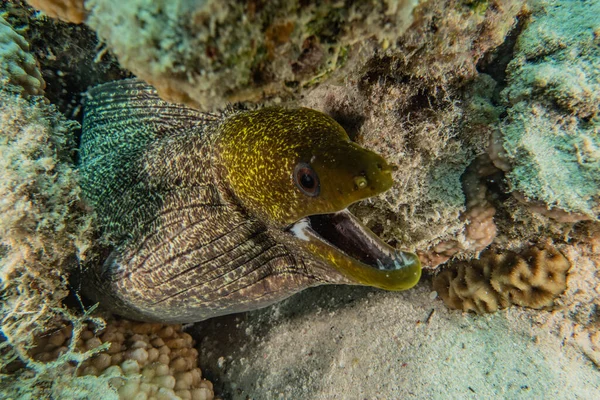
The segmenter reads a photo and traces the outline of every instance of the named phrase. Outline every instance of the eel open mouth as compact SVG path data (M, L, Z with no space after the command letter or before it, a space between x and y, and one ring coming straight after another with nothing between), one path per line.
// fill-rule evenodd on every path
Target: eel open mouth
M403 290L414 286L419 280L421 273L420 261L415 254L396 250L389 246L362 224L347 209L334 213L309 216L301 219L288 228L289 233L306 242L309 249L334 266L340 272L355 282L390 290Z

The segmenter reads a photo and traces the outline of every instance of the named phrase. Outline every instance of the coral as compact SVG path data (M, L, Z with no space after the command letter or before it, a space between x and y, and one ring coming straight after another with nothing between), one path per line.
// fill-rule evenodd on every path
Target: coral
M0 369L16 359L28 363L27 349L31 347L35 336L75 318L62 307L62 300L67 294L66 271L74 266L77 258L83 258L91 243L91 218L80 205L80 191L77 181L77 175L71 163L71 152L74 147L73 132L77 124L65 120L55 109L38 98L25 99L16 93L2 90L0 94L0 173L0 272L0 325L2 336ZM34 370L40 373L49 371L38 365Z
M22 0L15 0L8 2L0 2L0 12L15 31L25 38L29 44L30 53L36 58L42 75L46 84L44 95L53 104L66 116L76 118L80 107L82 97L87 88L107 81L122 79L130 76L130 73L119 68L115 59L106 49L102 49L95 34L84 24L76 25L45 17L40 13L35 11Z
M493 220L496 211L495 208L487 198L487 188L482 179L490 174L489 162L486 158L478 157L469 167L462 177L463 187L466 199L466 211L461 215L461 219L466 221L465 232L466 242L463 247L479 252L489 246L497 235L497 228Z
M514 56L508 66L508 85L503 94L509 104L514 105L522 101L548 99L545 105L549 106L553 103L558 106L559 111L566 111L581 118L592 118L600 112L600 83L598 68L600 61L600 23L598 19L600 4L594 1L578 2L565 2L554 0L534 0L530 11L532 16L529 22L517 39Z
M266 97L287 96L293 89L316 83L344 64L350 47L371 37L379 41L388 43L404 31L411 23L411 11L417 1L390 1L374 0L359 2L284 1L280 0L225 3L213 0L198 2L180 1L149 1L88 0L85 5L89 12L86 23L94 29L123 66L157 88L164 99L184 103L207 110L224 106L229 101L262 100Z
M477 75L477 64L485 57L487 53L503 43L507 34L516 22L516 17L526 2L517 0L472 1L446 0L431 2L421 2L414 12L414 23L399 40L398 51L392 53L397 60L397 74L412 78L417 88L424 83L428 86L435 84L443 91L442 87L470 80Z
M459 262L445 269L433 278L433 287L449 307L480 313L494 312L501 308L505 308L513 304L537 309L551 306L555 298L566 290L566 275L570 265L568 259L554 248L547 246L545 247L532 247L518 254L510 251L497 252L491 251L484 252L479 260L468 262Z
M600 366L600 324L598 318L598 311L600 307L600 246L600 230L595 230L580 236L580 241L569 240L569 243L557 244L557 247L573 267L569 272L566 290L555 302L552 312L540 312L536 310L515 308L507 310L506 315L515 320L522 321L527 321L558 337L562 343L573 346L597 366Z
M358 143L381 154L399 169L394 174L395 186L379 199L355 205L352 209L376 233L393 244L398 243L431 255L431 259L423 259L424 265L435 266L454 254L478 252L493 235L492 210L482 207L469 212L461 178L472 161L485 150L491 133L488 124L496 122L501 110L489 102L496 85L490 77L477 73L476 66L487 54L501 44L515 21L523 2L513 1L486 3L480 7L456 1L422 2L416 9L412 28L398 39L397 47L371 57L365 65L345 80L345 85L323 85L307 94L301 104L329 113L347 129ZM486 237L474 238L481 233Z
M45 83L34 57L29 52L29 44L23 37L13 30L11 26L0 15L0 79L3 86L7 84L20 89L27 95L37 95L42 94L45 87Z
M158 336L164 336L167 343L157 360L167 362L167 367L141 362L145 378L155 373L154 381L165 384L163 389L139 381L130 376L136 368L135 362L113 362L120 365L99 376L90 374L110 355L111 360L140 357L144 350L130 349L126 342L145 329L128 322L115 323L103 330L104 324L102 320L87 313L80 317L64 307L63 302L68 293L67 278L80 260L90 256L93 230L93 216L81 204L77 173L72 164L76 123L68 121L40 97L22 98L20 89L11 84L7 90L0 90L0 174L3 178L0 183L0 327L0 382L4 396L27 399L43 398L116 399L117 394L113 387L122 384L123 399L136 380L142 389L155 390L156 397L209 399L213 397L210 383L200 380L200 371L195 367L196 353L191 347L191 340L176 327L153 327ZM122 332L110 343L107 338L113 331ZM104 339L92 338L94 330L101 331ZM148 344L147 349L151 355L159 351ZM73 374L74 368L81 372L80 377ZM150 333L141 339L150 340ZM176 397L170 386L181 396ZM122 348L122 354L113 349ZM141 346L141 342L130 346Z
M460 252L480 252L490 245L497 235L497 227L494 221L496 210L494 206L488 199L488 190L484 180L488 176L494 173L497 169L491 165L491 162L487 156L480 156L474 160L461 177L464 192L466 200L465 205L465 211L461 213L460 220L465 222L463 233L455 238L439 242L427 250L418 253L423 264L434 268Z
M600 26L597 17L600 13L600 2L564 2L552 0L539 0L532 3L532 17L517 39L514 57L507 67L507 86L501 94L507 107L507 116L500 125L499 133L489 149L499 168L506 170L511 189L520 193L523 199L545 204L551 215L563 219L564 212L583 215L590 219L597 219L600 212Z
M81 331L76 342L76 349L81 353L100 347L104 344L109 345L108 350L98 353L75 367L68 369L63 373L72 374L76 368L76 376L82 377L90 375L106 378L112 388L116 389L120 399L177 399L212 400L214 396L211 382L203 379L201 371L197 366L198 351L193 348L193 340L189 334L182 332L182 325L169 325L135 322L124 320L109 320L104 330L97 331L93 325ZM40 338L31 352L33 358L39 361L48 362L58 359L67 351L72 333L72 327L66 327Z
M60 19L64 21L78 24L84 21L86 14L84 6L84 0L27 0L27 2L37 9L41 10L49 16L51 17Z
M479 252L489 244L495 236L494 207L487 199L487 189L482 182L490 173L488 164L469 166L479 154L484 152L491 132L490 123L496 122L501 109L490 103L489 98L495 89L495 82L488 76L480 74L464 89L464 93L438 97L424 88L414 92L416 86L407 85L387 75L369 88L359 87L322 86L308 94L302 104L322 110L336 118L359 143L378 152L399 168L394 174L395 184L391 191L377 200L354 205L351 210L364 220L374 232L389 241L418 249L423 266L435 267L455 255Z
M35 360L29 350L36 344L35 339L25 347L10 349L10 341L1 343L2 365L0 379L2 390L2 395L8 398L30 399L63 398L82 400L117 400L116 392L109 386L109 377L98 378L94 376L77 377L71 373L74 367L101 351L105 351L109 347L105 345L93 348L77 350L75 346L83 330L89 326L103 327L105 323L99 318L90 317L87 313L82 316L77 316L64 309L45 310L47 315L53 314L64 319L60 321L55 321L57 326L70 325L73 339L64 345L59 358L51 361L45 362ZM8 358L15 349L19 353L16 357ZM38 333L37 338L48 332Z
M518 191L513 191L512 193L513 197L523 204L533 213L540 214L559 222L564 223L570 223L590 220L594 219L587 214L573 212L569 212L557 207L549 208L548 205L540 201L535 201L527 198Z
M541 321L548 329L558 332L564 340L577 346L596 366L600 366L600 322L597 317L600 303L600 230L592 233L581 242L562 246L561 250L573 265L578 266L570 271L567 290L557 302L561 309L557 315L552 315L545 321Z
M0 160L0 174L3 178L0 183L0 238L3 249L0 265L0 279L3 299L2 308L2 328L5 336L18 341L25 340L35 330L37 325L43 325L51 313L46 314L49 308L57 307L66 293L66 283L60 272L77 254L81 257L90 245L91 235L91 220L80 207L80 191L73 166L69 164L73 147L72 134L76 124L67 121L51 107L37 100L28 101L12 93L0 91L0 145L2 156Z

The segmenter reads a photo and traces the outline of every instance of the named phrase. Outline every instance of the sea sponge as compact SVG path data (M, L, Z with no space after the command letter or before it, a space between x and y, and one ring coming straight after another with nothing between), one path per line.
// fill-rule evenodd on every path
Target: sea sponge
M598 219L600 214L600 110L600 25L598 19L600 3L550 0L537 0L532 2L531 17L516 41L514 57L507 66L507 87L500 93L507 108L506 117L499 125L499 133L490 146L490 152L498 167L508 171L506 175L512 191L520 192L522 198L535 204L541 202L546 205L547 214L564 220L564 212L582 216L575 219ZM533 210L544 210L538 206Z
M76 349L81 352L101 347L105 344L109 345L108 350L96 354L91 358L63 372L80 376L92 375L106 378L122 400L143 398L154 399L212 400L214 396L212 383L202 378L201 370L197 366L198 351L193 347L192 337L182 331L182 325L167 325L156 323L145 323L114 319L107 321L106 327L98 332L93 324L81 332L77 340ZM40 337L31 354L37 361L50 362L57 359L67 351L73 328L69 326Z
M10 25L0 15L0 82L3 86L7 84L19 89L26 95L38 95L42 94L45 87L45 83L34 57L29 52L29 43L21 35L14 31Z
M537 309L551 306L556 298L566 289L566 276L571 264L555 247L531 247L518 254L511 251L496 252L492 251L485 251L479 259L468 262L457 262L434 277L433 288L449 307L479 313L490 313L514 304Z
M57 18L64 21L78 24L84 21L86 16L86 12L84 6L84 0L27 0L28 3L35 8L41 10L50 17Z

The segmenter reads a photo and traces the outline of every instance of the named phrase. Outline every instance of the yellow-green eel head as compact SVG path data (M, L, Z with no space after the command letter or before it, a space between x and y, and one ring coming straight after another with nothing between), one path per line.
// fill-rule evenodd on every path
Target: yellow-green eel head
M316 279L325 282L367 285L388 290L404 290L412 287L420 280L421 266L416 254L396 250L385 243L357 220L346 208L351 204L383 193L392 186L392 166L379 155L352 142L345 131L335 120L320 112L305 108L290 109L271 107L232 115L219 126L213 151L215 164L220 164L221 182L227 182L228 189L248 213L264 222L274 236L300 258Z

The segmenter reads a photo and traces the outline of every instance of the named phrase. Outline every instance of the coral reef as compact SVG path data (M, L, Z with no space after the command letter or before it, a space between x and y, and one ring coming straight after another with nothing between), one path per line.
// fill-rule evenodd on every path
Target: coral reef
M64 307L69 272L91 247L91 216L81 206L73 162L76 128L37 95L44 94L60 111L76 118L86 87L130 75L114 63L113 53L130 71L158 86L163 97L211 110L231 101L290 102L322 110L337 119L358 143L379 153L398 166L392 191L378 199L353 205L351 210L391 244L418 250L424 264L432 268L453 258L465 260L492 244L475 262L455 261L433 279L438 295L458 309L486 312L513 304L550 309L550 313L516 306L484 318L449 311L431 296L428 284L401 295L346 288L316 289L269 309L251 313L227 329L216 319L214 332L199 348L215 377L221 375L231 397L335 397L343 387L347 396L413 396L414 382L432 398L449 392L492 396L503 390L511 396L557 394L592 398L600 383L592 364L600 365L599 284L600 138L600 4L594 1L528 0L490 0L393 1L383 0L327 2L302 1L194 2L87 0L65 0L30 0L49 16L90 26L61 23L31 11L17 0L0 4L4 20L0 21L0 153L0 242L0 370L0 386L7 397L99 399L133 396L148 397L212 398L212 384L201 379L191 341L179 328L102 319ZM458 367L469 372L469 392L453 378ZM235 341L220 351L211 340L222 340L227 331ZM537 369L526 377L514 368L514 362ZM532 243L553 243L518 253L510 252ZM499 358L489 345L505 350ZM437 358L434 372L425 366Z
M600 368L600 324L598 318L598 311L600 307L600 230L588 236L583 242L561 246L561 251L575 267L570 269L567 289L563 295L555 301L558 310L549 315L530 315L532 320L545 326L566 342L579 348L596 366Z
M44 83L33 56L25 52L29 47L23 38L2 21L0 31L2 46L2 88L0 92L0 177L0 280L0 380L4 396L27 399L53 395L59 398L95 398L83 388L93 386L92 392L109 387L98 381L78 380L61 374L63 367L71 362L79 363L102 349L90 349L84 352L70 351L57 363L40 363L32 359L28 351L34 344L36 336L71 323L77 336L83 321L102 322L87 315L77 316L62 306L62 301L68 295L67 271L76 266L77 259L83 259L92 241L92 217L81 205L77 175L72 162L76 123L68 121L42 98L34 95L42 93Z
M116 388L120 399L175 399L212 400L214 396L211 382L202 378L202 372L197 366L198 351L193 347L193 341L190 335L182 332L181 325L168 325L133 322L125 320L109 320L105 328L97 332L96 326L91 325L81 331L76 342L76 350L83 353L92 349L100 348L104 344L109 345L108 350L96 354L75 367L67 368L64 373L80 376L98 376L107 380L112 388ZM72 327L68 326L44 336L39 339L31 353L35 360L49 362L59 359L67 350L72 337Z
M77 176L72 161L76 123L68 121L42 98L34 95L42 93L43 81L33 56L25 52L30 46L2 20L0 34L2 45L2 88L0 92L0 177L0 279L0 380L4 396L19 398L42 398L42 393L55 395L71 388L67 398L94 398L83 394L85 385L92 385L97 390L102 387L102 382L78 381L61 374L62 367L71 362L80 362L102 349L91 349L82 353L70 350L60 362L48 364L37 362L30 357L28 351L34 344L36 336L71 322L76 337L83 320L99 321L86 315L78 317L63 307L62 302L68 293L66 271L76 265L76 261L83 258L92 241L91 217L81 205ZM73 392L76 387L81 396Z
M33 333L52 319L51 309L58 307L67 290L65 280L60 273L76 254L81 258L91 243L91 218L80 206L77 176L70 161L74 144L72 134L76 124L67 121L50 106L37 99L28 101L13 93L0 91L0 144L2 156L0 163L0 174L3 178L0 184L0 237L2 248L0 263L0 274L2 294L2 327L4 335L15 344L28 341Z
M275 96L284 96L296 88L315 83L344 64L350 47L370 37L388 43L410 26L412 9L417 1L411 0L390 2L378 0L363 2L272 1L223 4L214 0L200 2L180 1L158 1L151 4L146 1L89 0L84 4L89 13L85 23L94 29L123 66L157 88L164 99L188 104L206 110L222 107L229 101L251 100L256 101Z
M117 80L131 76L130 72L124 70L119 67L114 56L99 45L96 35L85 24L76 25L49 18L34 10L22 0L14 0L9 2L0 2L0 12L17 33L25 38L29 44L30 54L36 58L42 76L46 84L44 96L66 116L73 119L80 117L79 113L82 95L90 87L111 80Z
M491 103L496 84L489 76L477 73L476 66L487 54L500 45L516 20L523 3L519 1L492 2L481 8L455 1L423 2L415 11L415 20L410 30L398 40L397 49L372 57L367 64L344 81L321 86L306 94L301 104L329 113L351 132L358 143L376 151L399 168L394 174L395 186L378 200L366 202L353 206L352 211L366 222L373 231L393 244L398 243L420 250L424 266L434 267L456 254L474 254L494 238L493 211L488 202L477 205L476 194L465 196L461 178L473 160L485 151L492 131L488 125L496 122L502 110Z
M3 89L0 93L0 150L3 156L0 162L0 198L0 323L0 381L2 385L2 396L17 398L49 398L98 399L125 398L137 389L152 398L213 399L210 382L201 379L191 338L181 332L181 327L152 326L124 321L112 323L105 328L102 320L87 313L81 317L64 307L63 302L68 293L67 279L69 274L88 253L92 246L93 216L81 203L78 176L73 164L76 123L68 121L42 98L34 95L41 93L43 82L34 58L27 52L29 45L4 20L0 20ZM116 366L100 375L99 367L107 361Z
M10 85L21 90L27 95L38 95L43 94L45 83L34 57L29 51L29 44L23 37L13 30L11 26L0 15L0 77L2 86Z
M84 0L26 0L30 5L41 10L49 16L51 17L60 19L64 21L78 24L84 21L86 14L84 6Z
M12 375L2 375L2 386L6 388L17 382L20 392L38 387L41 382L52 383L60 372L56 365L46 365L34 362L26 352L33 346L36 336L79 318L63 308L62 302L68 293L66 271L76 265L76 260L83 258L92 241L91 217L80 205L77 175L71 162L71 152L74 146L73 133L76 124L65 120L56 110L37 97L25 99L9 88L0 92L0 151L2 155L0 162L0 174L3 178L0 183L0 293L0 320L1 334L0 368L5 374L15 362L23 362L28 366ZM81 360L92 355L91 351L84 354L72 353L63 361ZM59 386L65 382L57 380Z
M447 261L452 257L462 251L480 252L492 243L497 234L497 227L494 221L496 209L488 198L489 192L483 179L497 170L491 164L488 157L484 155L476 158L469 166L461 178L464 193L466 198L465 209L460 216L460 220L465 222L463 234L455 238L441 241L426 251L419 251L419 256L423 264L434 267Z
M433 287L448 307L481 313L489 313L513 305L535 308L551 307L556 297L566 290L566 276L570 266L569 261L553 247L532 247L518 254L510 251L497 252L489 250L483 253L479 259L468 262L458 262L446 268L433 278Z
M301 104L322 110L336 117L354 136L358 142L381 153L401 167L395 174L396 188L382 200L356 211L379 233L393 243L405 243L421 252L431 268L456 254L475 254L494 235L490 209L476 208L470 212L465 206L471 203L462 192L461 176L475 156L483 151L491 131L484 126L496 110L480 100L494 89L485 78L478 76L476 67L503 39L514 25L524 1L508 0L480 3L458 1L426 2L416 5L409 2L374 2L369 7L352 2L344 5L286 3L274 16L266 4L224 7L208 2L196 9L158 3L141 13L142 2L132 2L125 7L115 7L111 0L96 0L85 3L89 10L88 24L95 30L121 62L142 78L156 85L163 97L208 108L219 107L226 100L270 101L280 97L287 98L318 81L325 83L301 100ZM243 21L241 25L226 22L239 18ZM356 44L368 36L376 39ZM186 24L193 17L201 23ZM386 24L375 24L381 18L385 18ZM476 226L490 228L481 232ZM118 8L119 15L111 18Z
M58 359L48 362L43 362L35 360L30 352L40 335L48 334L48 331L38 332L37 336L28 342L26 347L12 348L10 339L2 343L0 377L3 398L34 399L59 398L71 398L79 400L99 400L104 399L113 400L117 399L116 393L109 385L108 379L98 378L94 376L78 377L67 372L72 371L73 367L96 354L107 349L108 345L77 351L75 345L82 331L90 324L100 327L105 323L99 318L91 317L87 314L77 316L62 308L57 308L52 310L45 310L46 315L55 316L55 329L68 325L72 326L72 334L73 340L65 344L61 355Z
M600 13L600 2L564 2L552 0L540 0L532 3L531 18L517 39L514 57L507 67L507 86L502 93L508 115L502 122L489 150L497 166L506 171L511 188L522 201L533 201L531 209L565 221L565 212L573 214L571 219L597 219L600 211L600 24L597 17Z

